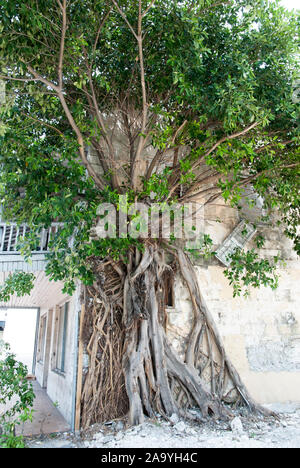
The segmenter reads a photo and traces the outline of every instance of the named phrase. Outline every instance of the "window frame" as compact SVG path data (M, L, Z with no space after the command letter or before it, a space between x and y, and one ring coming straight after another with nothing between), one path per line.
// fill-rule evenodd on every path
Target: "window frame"
M46 338L47 326L48 320L47 313L43 314L40 319L39 330L38 346L37 355L37 362L43 364L45 359L45 352Z
M54 337L52 359L52 371L62 374L66 374L66 348L68 333L69 304L69 300L63 304L56 307L56 311L54 331Z

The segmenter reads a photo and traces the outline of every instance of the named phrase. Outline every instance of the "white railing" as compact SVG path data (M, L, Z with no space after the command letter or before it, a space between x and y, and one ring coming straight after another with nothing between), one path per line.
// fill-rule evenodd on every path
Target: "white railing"
M30 232L30 228L26 225L17 226L19 225L12 223L8 224L4 223L0 223L0 255L8 253L14 253L18 254L18 250L19 242L24 236ZM49 229L41 229L40 236L40 240L37 249L34 253L45 253L48 251L49 243L55 235L62 224L57 223L53 223Z

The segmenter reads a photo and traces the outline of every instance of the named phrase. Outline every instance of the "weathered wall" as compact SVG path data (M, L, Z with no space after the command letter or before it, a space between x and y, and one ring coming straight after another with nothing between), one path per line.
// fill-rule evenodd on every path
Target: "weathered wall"
M39 383L46 388L47 393L52 401L56 404L58 409L71 426L72 420L72 413L74 401L74 380L76 377L76 370L77 366L76 357L77 350L76 336L76 323L78 316L78 307L80 307L79 298L79 289L72 298L67 298L69 302L68 317L66 339L65 370L63 373L53 369L53 362L55 319L55 312L51 316L48 309L41 310L41 319L46 313L50 321L49 354L50 360L47 362L45 358L43 363L37 361L35 374ZM44 373L48 373L47 377Z
M232 289L223 274L224 269L217 260L210 264L196 266L200 286L209 307L223 336L227 351L253 396L261 403L284 401L300 401L300 301L298 295L300 276L300 262L292 251L290 242L284 239L281 231L266 225L259 225L259 231L267 238L262 257L269 257L281 253L286 262L286 267L279 271L281 276L279 289L275 292L265 288L258 291L253 291L249 299L239 298L233 299ZM244 217L253 222L262 214L262 201L248 188L248 197L256 201L256 207L251 209L245 204L240 212L224 204L224 200L220 199L205 209L204 218L205 233L211 236L217 248ZM169 310L168 332L174 346L180 353L182 344L189 335L192 317L191 306L187 292L178 278L175 290L176 307ZM107 119L109 133L113 133L116 148L117 174L120 181L124 178L124 166L128 162L128 142L119 124L113 125L111 119ZM144 155L144 161L140 161L141 168L146 168L154 154L154 150L150 147ZM97 156L91 149L89 157L95 169L101 173ZM168 166L173 157L173 152L167 154L163 163ZM198 203L203 204L206 199L199 199Z
M50 364L47 388L47 393L52 401L58 405L57 407L68 423L71 424L72 418L73 387L75 366L74 365L74 355L75 349L74 345L75 335L74 331L75 313L74 301L73 298L70 302L69 311L67 333L67 338L65 362L65 372L61 373L51 368L51 362ZM52 345L53 347L53 340Z
M261 403L300 401L300 302L299 295L300 263L292 249L290 242L284 239L279 229L274 231L267 226L262 226L258 229L267 237L265 247L262 251L262 256L267 257L275 255L280 251L287 265L280 269L280 285L276 292L264 287L259 290L252 290L250 298L233 298L232 289L223 273L224 269L216 259L213 264L204 264L196 266L199 283L203 295L224 339L225 348L253 397ZM169 332L175 347L180 351L183 338L187 337L191 326L192 314L188 293L179 278L175 288L176 302L175 310L169 310ZM218 213L226 222L220 227L212 221L206 224L207 231L213 236L217 246L225 239L239 221L236 212L226 207L218 207Z

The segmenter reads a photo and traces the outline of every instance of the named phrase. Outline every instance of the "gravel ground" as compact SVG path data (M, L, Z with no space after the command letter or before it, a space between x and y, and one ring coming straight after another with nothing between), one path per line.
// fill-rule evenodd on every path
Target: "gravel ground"
M198 425L181 420L174 415L169 423L157 418L157 421L150 420L137 427L126 428L123 421L113 422L108 425L95 425L86 432L76 436L65 433L45 438L41 437L36 439L28 440L27 444L28 448L300 448L300 405L292 404L277 405L267 406L280 415L280 421L272 419L268 420L261 418L255 420L235 411L235 417L229 424L219 421L204 425Z

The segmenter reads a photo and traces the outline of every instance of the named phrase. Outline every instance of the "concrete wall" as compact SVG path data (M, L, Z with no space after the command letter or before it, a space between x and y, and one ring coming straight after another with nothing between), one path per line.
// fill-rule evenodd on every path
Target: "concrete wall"
M279 289L275 292L270 289L263 288L258 291L252 291L251 298L233 298L233 291L223 274L224 267L216 260L210 264L200 264L196 266L199 283L204 296L224 339L226 350L254 398L263 403L294 401L300 402L300 300L298 296L300 277L300 263L292 249L291 243L285 238L279 228L261 224L258 231L266 237L266 244L261 253L262 257L270 257L280 253L286 261L286 266L279 271L281 277ZM218 199L213 204L206 207L204 215L204 232L212 237L215 248L219 247L243 218L255 223L262 213L263 201L248 188L247 196L255 202L255 207L250 209L245 203L241 211L224 204L224 200ZM168 332L172 343L178 352L182 352L183 344L189 335L192 318L191 306L187 291L178 278L175 289L175 309L169 309L168 320ZM118 135L118 160L125 164L124 156L129 152L124 147L124 139L118 129L114 132ZM151 148L145 158L144 164L153 156ZM97 170L97 159L91 154L91 160ZM121 168L117 176L122 179ZM198 203L203 204L205 200L198 199ZM249 249L254 246L253 242L248 245Z
M213 315L225 342L225 348L253 397L262 403L293 401L300 401L300 310L296 287L300 272L300 266L298 262L289 262L285 270L281 271L281 281L279 289L275 292L264 288L259 291L254 291L249 299L239 298L233 299L231 290L223 273L223 268L218 266L202 267L196 267L200 286L209 308ZM182 285L178 284L176 290L176 310L171 319L171 325L176 325L184 337L189 329L191 314L191 308L187 293Z
M284 238L279 228L275 229L265 225L259 227L259 231L266 236L265 246L261 253L262 257L268 258L280 252L287 264L279 270L280 279L279 288L275 291L263 287L259 290L252 290L250 298L233 298L233 291L223 273L224 267L216 260L211 263L200 262L195 266L201 291L224 339L225 348L253 397L260 403L287 402L291 401L300 402L300 300L299 295L300 263L289 241ZM192 311L188 293L178 277L175 288L175 310L169 310L169 332L174 346L180 353L182 344L188 336L192 319ZM212 220L206 223L206 231L212 235L216 246L220 244L230 233L238 222L238 216L235 210L223 206L214 209L214 215L218 214L224 222L220 225ZM253 241L246 247L253 248Z

